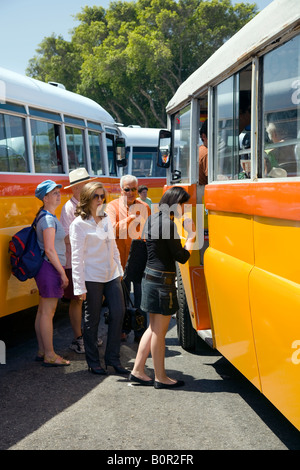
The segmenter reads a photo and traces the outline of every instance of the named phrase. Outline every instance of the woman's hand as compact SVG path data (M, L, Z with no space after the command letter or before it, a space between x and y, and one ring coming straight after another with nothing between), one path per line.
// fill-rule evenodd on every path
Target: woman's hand
M188 235L188 238L194 238L196 233L196 228L194 223L192 219L190 218L186 218L183 222L183 228L187 231Z
M61 273L61 278L62 282L61 285L63 289L66 289L67 285L68 287L69 281L66 275L65 271L63 271L62 275Z
M86 299L86 293L82 293L84 294L80 294L78 297L79 300L85 301Z

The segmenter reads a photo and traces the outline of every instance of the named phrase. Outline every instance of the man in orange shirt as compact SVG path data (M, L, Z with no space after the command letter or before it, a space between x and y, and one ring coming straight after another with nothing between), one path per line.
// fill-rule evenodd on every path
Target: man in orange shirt
M119 250L123 269L125 268L129 253L132 239L137 239L141 238L142 231L146 220L150 214L150 209L148 205L142 201L137 199L137 191L138 183L136 177L131 175L125 175L120 179L121 194L120 198L112 201L107 205L106 209L115 230L116 238L116 242Z
M115 230L116 238L116 242L120 253L121 263L124 271L126 265L130 249L132 239L140 239L146 221L151 212L149 206L141 200L137 200L137 194L138 182L136 177L131 175L123 175L120 180L121 194L120 198L113 200L108 204L106 209ZM132 281L134 289L134 307L139 309L141 300L141 284ZM125 282L130 293L131 280L127 277Z
M200 130L200 137L203 143L203 145L199 146L199 184L202 185L206 185L208 181L208 153L207 124L207 119L203 124Z

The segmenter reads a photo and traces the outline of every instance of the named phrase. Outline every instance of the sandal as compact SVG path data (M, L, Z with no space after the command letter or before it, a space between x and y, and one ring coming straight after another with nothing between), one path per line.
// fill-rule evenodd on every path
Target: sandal
M66 360L60 356L56 355L55 356L53 359L46 358L46 356L45 356L43 364L46 367L55 367L68 366L70 365L70 361Z
M44 361L44 353L40 352L39 350L35 358L36 363L37 362L41 362Z

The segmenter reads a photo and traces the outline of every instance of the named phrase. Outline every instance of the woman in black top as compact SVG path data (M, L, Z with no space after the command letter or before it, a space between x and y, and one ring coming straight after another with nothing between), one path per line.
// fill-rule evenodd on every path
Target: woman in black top
M177 387L185 385L183 381L169 378L166 373L164 364L165 356L165 336L167 332L171 316L178 310L178 303L175 282L175 262L185 263L189 259L194 237L194 226L191 219L186 219L183 226L188 233L185 247L183 247L173 218L181 212L181 206L189 200L189 195L182 187L171 187L163 196L159 204L159 211L149 217L145 227L145 236L147 247L148 258L142 285L142 298L141 309L148 312L150 321L149 326L141 339L134 367L129 379L141 385L154 385L156 389ZM145 372L145 364L151 350L155 374L155 380L150 379Z

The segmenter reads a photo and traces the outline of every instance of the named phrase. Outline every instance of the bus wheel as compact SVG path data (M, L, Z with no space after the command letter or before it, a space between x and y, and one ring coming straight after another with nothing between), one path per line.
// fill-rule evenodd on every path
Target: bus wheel
M188 306L183 284L181 275L180 270L178 266L176 266L177 278L178 297L179 309L176 316L177 322L177 331L178 339L182 348L189 351L195 351L198 340L198 336L195 330L192 325Z

